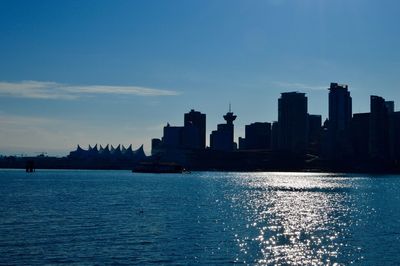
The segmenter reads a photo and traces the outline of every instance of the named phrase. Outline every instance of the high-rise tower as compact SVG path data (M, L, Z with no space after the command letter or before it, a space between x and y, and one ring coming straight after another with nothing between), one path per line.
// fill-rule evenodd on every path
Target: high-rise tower
M370 97L371 102L370 103L371 112L370 115L370 120L369 137L370 135L369 144L369 149L370 157L376 159L387 159L389 155L389 116L390 108L384 98L374 95Z
M307 102L307 98L304 93L294 92L281 93L281 97L278 101L278 129L279 133L278 138L278 148L281 150L288 151L294 153L304 153L307 151L308 143L308 123Z
M233 122L237 117L231 110L231 105L229 105L229 112L225 115L223 116L226 122L226 124L218 124L217 126L217 130L212 132L210 136L210 145L211 149L218 150L227 151L231 151L235 149L234 136L234 126Z
M184 113L184 125L183 140L183 144L185 148L198 149L205 149L206 143L206 115L192 109L189 113Z
M340 85L336 83L331 83L329 90L329 127L332 131L336 132L343 131L349 131L352 115L352 99L348 90L348 85Z
M352 115L352 100L350 93L348 89L348 85L341 85L337 83L331 83L329 90L329 111L328 134L328 148L327 155L332 159L342 159L347 156L351 156L351 149L352 151L351 142L350 130Z

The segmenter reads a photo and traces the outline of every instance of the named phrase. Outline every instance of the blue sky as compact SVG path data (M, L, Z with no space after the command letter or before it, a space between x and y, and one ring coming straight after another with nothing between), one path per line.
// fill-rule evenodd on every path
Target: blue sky
M205 1L162 1L151 0L141 1L36 1L0 0L0 154L47 152L51 154L65 155L78 144L133 144L134 148L144 144L146 150L150 150L150 139L162 136L162 127L167 123L183 125L183 114L193 108L207 114L207 129L208 133L223 121L222 115L227 112L229 101L238 117L236 123L236 137L243 136L244 125L257 121L272 121L277 119L277 100L281 92L298 90L307 93L310 113L327 115L328 88L330 81L349 84L353 100L353 112L369 111L369 95L376 94L400 104L400 27L400 1L342 0L287 0L239 1L233 0Z

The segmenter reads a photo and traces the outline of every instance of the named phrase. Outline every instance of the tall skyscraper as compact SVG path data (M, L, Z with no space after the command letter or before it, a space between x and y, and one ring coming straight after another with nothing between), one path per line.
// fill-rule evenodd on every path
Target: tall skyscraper
M332 131L336 132L343 131L348 131L350 127L352 115L352 99L348 90L348 85L340 85L336 83L331 83L329 90L329 127Z
M389 155L389 114L388 105L384 98L377 96L372 95L370 99L371 116L370 121L370 130L369 149L370 157L376 159L387 159ZM389 107L391 109L390 104Z
M229 151L231 151L235 149L234 137L234 126L233 122L236 118L237 116L232 113L230 108L229 107L229 112L225 115L223 116L226 121L226 124L221 124L217 125L217 130L213 131L212 132L210 136L210 148L214 150Z
M369 158L369 146L370 124L370 113L357 113L353 115L351 126L352 145L353 149L353 154L355 159L361 159L361 160Z
M192 109L189 113L184 113L184 122L183 141L183 145L185 148L198 149L205 149L206 143L206 115Z
M289 92L287 93L282 93L278 101L278 117L279 135L278 137L279 149L295 153L304 153L307 151L308 143L308 125L307 98L304 93L294 92Z
M350 131L352 115L352 100L350 93L348 89L348 85L340 85L336 83L331 83L329 90L329 111L328 134L328 150L327 155L332 159L342 159L347 156L350 156L352 151L351 142L351 136Z

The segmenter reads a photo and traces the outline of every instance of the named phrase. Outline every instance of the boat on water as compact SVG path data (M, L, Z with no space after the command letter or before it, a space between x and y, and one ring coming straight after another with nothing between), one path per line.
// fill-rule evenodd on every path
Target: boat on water
M142 162L137 165L132 171L132 172L141 173L181 173L185 172L185 170L183 166L175 163L159 162Z

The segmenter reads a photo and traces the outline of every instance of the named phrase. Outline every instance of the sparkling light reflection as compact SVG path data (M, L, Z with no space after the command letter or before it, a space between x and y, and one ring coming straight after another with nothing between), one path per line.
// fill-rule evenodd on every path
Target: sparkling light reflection
M255 232L254 237L249 237L248 232L235 235L241 254L238 255L238 261L243 260L249 253L254 254L254 249L258 249L257 258L247 258L256 263L272 265L286 264L319 265L333 264L337 262L338 253L348 252L348 257L353 257L355 251L343 245L343 239L349 236L349 217L352 211L351 200L347 192L355 187L349 185L349 179L345 183L343 178L328 174L290 173L259 173L255 174L243 174L233 179L237 186L246 187L247 192L243 194L243 190L237 195L230 195L234 208L246 209L247 217L243 217L246 221L246 228Z

